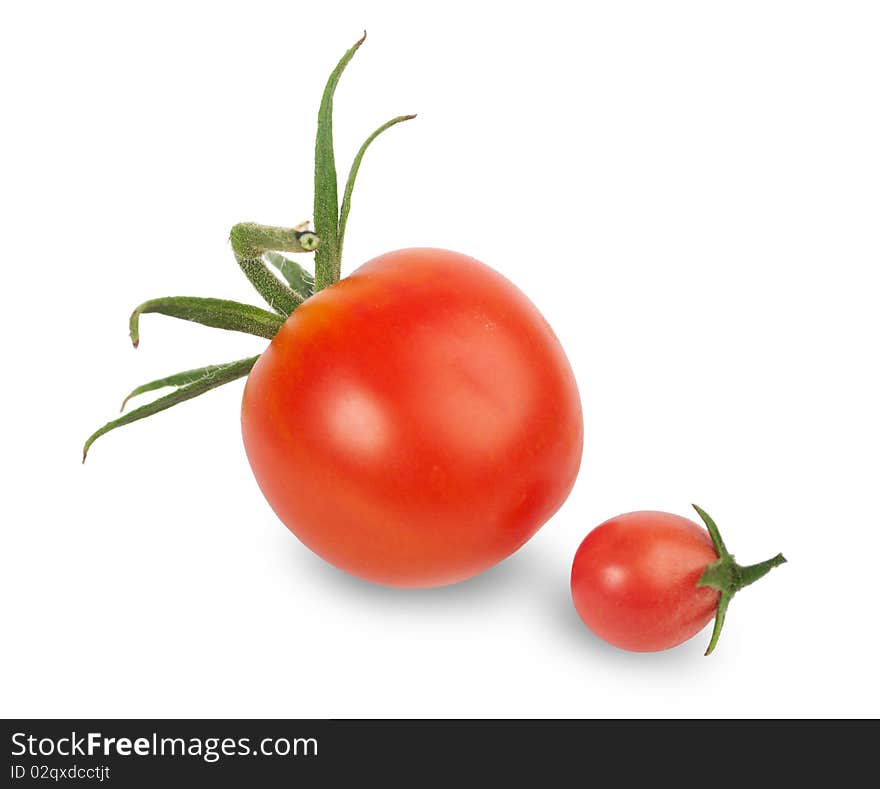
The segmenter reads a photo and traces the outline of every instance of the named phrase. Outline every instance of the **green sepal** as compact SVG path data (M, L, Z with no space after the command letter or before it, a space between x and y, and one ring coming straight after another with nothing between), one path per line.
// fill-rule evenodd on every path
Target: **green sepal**
M156 390L169 387L179 387L199 380L220 371L229 365L228 364L209 365L194 369L181 372L149 382L137 387L130 392L123 401L120 408L120 412L124 411L127 404L134 397Z
M314 196L314 219L315 231L322 241L315 253L315 286L318 291L337 281L340 276L340 259L338 251L338 222L339 218L338 187L333 141L333 100L335 91L342 73L366 38L366 33L343 55L327 81L319 108L315 149Z
M346 224L350 209L351 198L355 182L364 154L372 142L382 133L396 124L416 118L415 113L396 117L383 124L368 137L361 146L354 159L350 169L341 206L338 228L337 255L341 261Z
M247 333L269 339L273 338L284 322L285 317L257 307L233 301L211 298L189 297L167 297L150 300L140 305L132 312L129 323L131 340L136 348L139 343L139 318L142 313L156 313L202 324L210 327Z
M705 567L696 585L700 587L709 587L718 590L720 594L716 609L713 631L705 655L711 654L717 645L725 621L727 610L731 600L738 591L761 578L773 569L787 561L781 553L763 562L746 566L739 565L727 549L721 536L720 531L712 518L699 505L693 504L693 507L705 524L712 540L718 559Z
M278 270L287 282L292 290L300 296L303 301L315 293L315 280L312 274L296 262L276 252L266 252L265 259Z
M247 375L253 367L260 355L204 369L208 371L205 375L181 386L173 392L107 423L92 434L85 443L83 449L83 462L85 462L90 447L96 439L110 431L160 412L180 403L194 398L222 385ZM188 373L181 373L177 376L184 376Z

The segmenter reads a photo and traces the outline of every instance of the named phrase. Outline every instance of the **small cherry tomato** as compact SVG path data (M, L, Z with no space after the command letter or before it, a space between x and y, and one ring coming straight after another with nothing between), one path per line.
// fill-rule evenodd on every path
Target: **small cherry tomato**
M571 573L571 593L579 616L596 635L619 648L642 652L664 650L678 645L694 636L715 616L716 624L707 654L714 648L720 633L728 603L736 591L758 579L785 560L781 554L765 562L747 567L738 566L727 550L714 523L706 513L695 505L709 531L689 519L665 512L641 511L620 515L604 522L587 535L576 552Z

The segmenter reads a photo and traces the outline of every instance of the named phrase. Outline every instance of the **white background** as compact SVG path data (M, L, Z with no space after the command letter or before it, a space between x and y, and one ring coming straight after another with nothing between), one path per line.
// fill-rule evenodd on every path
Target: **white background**
M6 4L0 18L2 247L3 450L0 715L17 716L877 716L880 405L878 277L880 262L880 11L874 2L460 3L437 3L36 3ZM292 225L310 216L314 117L326 75L364 27L370 35L336 93L337 153L343 169L364 136L389 116L419 111L419 119L389 131L370 151L360 173L346 245L345 271L383 251L410 245L444 246L472 254L501 271L527 292L558 332L577 374L585 410L585 456L576 489L562 510L516 556L471 582L433 591L397 591L348 578L308 552L274 517L251 476L239 437L240 382L103 438L82 467L79 447L133 386L163 374L260 352L264 341L156 316L144 317L140 350L129 347L126 322L131 307L149 297L189 294L256 301L228 250L227 231L238 220ZM688 515L691 500L712 512L739 559L751 563L783 550L790 562L735 599L718 651L704 660L708 631L666 654L631 654L606 646L581 626L568 597L568 572L575 549L591 527L619 512L652 507Z

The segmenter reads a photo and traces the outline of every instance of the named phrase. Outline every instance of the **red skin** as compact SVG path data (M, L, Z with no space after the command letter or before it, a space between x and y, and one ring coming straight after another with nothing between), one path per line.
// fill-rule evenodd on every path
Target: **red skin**
M596 527L582 542L574 558L571 580L572 597L579 616L594 633L613 645L629 650L643 652L664 650L678 645L694 636L714 617L720 591L709 587L698 587L697 583L705 567L718 559L707 530L689 519L664 512L642 511L617 516Z
M404 587L436 586L456 582L481 572L519 549L563 503L575 481L582 453L583 431L581 408L574 376L556 336L532 303L507 279L470 257L438 249L404 249L374 258L345 279L313 296L291 315L249 375L243 399L242 425L245 448L258 483L279 518L312 550L342 570L378 583Z

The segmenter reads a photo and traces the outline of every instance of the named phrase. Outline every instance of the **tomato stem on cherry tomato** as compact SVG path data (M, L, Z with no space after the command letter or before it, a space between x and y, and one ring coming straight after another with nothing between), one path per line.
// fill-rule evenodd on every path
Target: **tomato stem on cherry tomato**
M340 59L327 81L319 108L314 167L314 233L305 222L291 229L248 222L236 224L230 231L230 241L236 261L244 274L274 312L250 305L222 299L181 296L148 300L137 307L131 315L129 325L133 346L138 347L140 315L147 313L156 313L217 328L248 333L272 340L290 314L316 292L339 281L341 274L341 250L356 177L367 148L385 130L416 115L398 116L378 127L362 144L353 161L345 187L341 211L338 204L338 188L332 132L333 97L342 72L366 38L366 32ZM178 387L174 392L106 424L89 437L83 448L83 462L92 443L109 431L159 412L248 374L259 356L242 360L192 369L155 380L134 389L123 402L123 408L131 397L165 387ZM315 274L309 272L281 253L315 253ZM275 276L267 263L277 269L284 281Z
M318 235L309 231L261 225L256 223L247 222L235 225L230 232L230 242L237 262L245 275L259 293L275 311L286 317L305 300L303 294L296 292L275 277L263 261L264 254L269 251L310 252L320 248L321 240Z
M781 553L763 562L746 566L740 566L726 548L718 528L713 519L699 505L693 504L694 508L705 524L712 540L716 552L719 558L705 568L697 584L719 590L720 594L717 606L712 636L705 655L710 655L717 645L725 620L727 609L733 597L738 591L760 579L776 567L787 561Z

